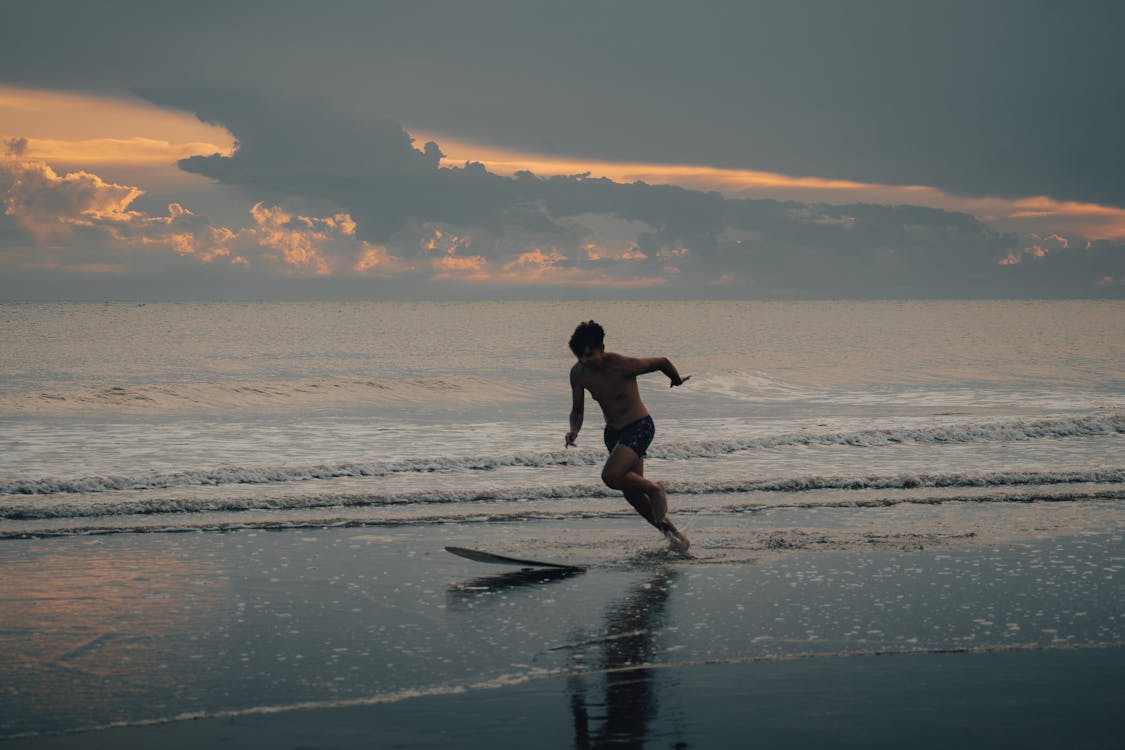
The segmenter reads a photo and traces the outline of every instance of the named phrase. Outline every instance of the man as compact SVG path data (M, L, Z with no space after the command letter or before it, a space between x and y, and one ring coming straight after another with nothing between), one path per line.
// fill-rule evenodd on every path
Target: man
M587 390L600 405L606 422L604 438L610 454L602 472L602 479L607 486L623 492L625 498L645 520L664 533L673 547L681 551L688 550L689 540L667 519L668 501L663 483L650 481L643 476L644 456L655 432L654 423L641 399L636 379L638 375L659 371L668 376L672 387L681 385L691 377L682 378L667 358L632 358L604 350L604 329L593 320L579 324L568 343L579 361L571 368L572 408L570 415L570 430L565 437L566 446L574 446L584 418L584 395Z

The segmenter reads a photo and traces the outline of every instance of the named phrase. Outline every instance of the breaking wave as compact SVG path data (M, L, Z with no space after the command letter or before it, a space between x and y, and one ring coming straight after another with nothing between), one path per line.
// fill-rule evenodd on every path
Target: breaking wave
M84 518L135 515L229 512L256 510L289 510L356 507L392 507L455 504L528 502L588 498L619 498L619 493L600 484L576 484L557 487L531 487L461 491L451 490L386 494L370 493L331 493L273 497L177 498L145 497L116 502L53 502L48 504L9 502L0 507L0 520L38 520L56 518ZM1025 472L879 476L861 477L847 476L805 477L737 482L671 481L666 484L673 495L737 495L759 493L801 493L819 490L902 490L964 488L1027 488L1022 492L1012 492L1001 495L884 498L807 500L781 505L772 502L769 507L882 506L890 504L965 501L1029 502L1038 500L1115 499L1125 498L1125 490L1113 489L1097 492L1050 494L1036 487L1073 484L1125 484L1125 468L1074 472Z
M164 489L173 487L279 483L355 477L379 477L391 474L491 470L510 467L539 467L597 464L604 460L603 452L591 450L562 451L485 456L433 457L387 462L352 462L303 466L232 467L174 472L153 472L124 475L44 478L0 480L0 494L48 495L68 493L94 493L107 491ZM648 457L663 459L711 458L740 452L807 445L873 447L901 444L968 444L1115 435L1125 433L1125 414L1109 414L1045 420L1023 420L914 428L865 430L849 432L802 432L731 441L702 441L651 449Z
M165 413L186 410L231 410L272 408L290 409L301 404L324 407L403 403L407 404L473 402L483 400L498 402L519 400L524 397L518 389L479 377L462 376L455 378L434 377L403 380L344 379L317 381L208 382L167 384L148 384L64 390L38 391L0 395L0 414L87 415L100 412Z

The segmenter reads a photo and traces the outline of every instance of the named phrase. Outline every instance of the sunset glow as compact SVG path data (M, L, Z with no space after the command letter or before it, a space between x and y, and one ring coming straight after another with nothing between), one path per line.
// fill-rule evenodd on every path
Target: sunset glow
M4 215L38 246L71 247L69 252L40 253L27 245L8 254L10 267L28 270L63 270L107 276L129 272L161 250L199 262L296 277L406 278L477 285L627 288L640 290L678 282L690 274L704 288L733 285L752 276L721 267L700 271L708 256L693 253L693 244L660 229L672 217L598 209L563 219L556 228L574 234L563 241L531 232L492 232L470 223L412 220L374 238L362 202L349 210L350 192L316 205L315 213L247 192L245 206L218 216L179 196L182 189L203 190L214 179L179 164L190 157L218 157L217 163L237 162L240 151L234 134L184 111L169 110L138 99L0 86L0 198ZM1012 198L958 196L927 185L898 185L697 164L594 159L506 148L433 131L409 129L415 150L434 158L426 143L438 143L443 168L477 164L465 177L510 178L527 171L542 179L560 176L609 181L623 187L670 185L691 193L713 193L733 201L777 201L762 206L788 222L850 230L876 207L921 207L970 216L1010 238L1006 249L986 261L999 267L1028 266L1049 257L1081 253L1097 241L1125 241L1125 209L1040 196ZM735 259L760 247L764 237L757 229L726 227L715 239L740 250ZM283 151L301 163L302 141ZM304 190L297 176L288 188L298 195ZM88 250L90 240L104 248L99 256Z
M367 747L701 747L858 744L1087 747L1120 745L1119 686L1125 655L1125 151L1120 144L1125 114L1125 2L745 2L510 2L13 0L0 16L0 741L28 748Z
M46 161L57 167L92 166L109 164L130 165L164 165L174 169L178 160L194 155L229 154L235 146L234 138L223 128L204 123L192 114L165 109L140 100L0 86L0 151L10 158Z
M924 185L886 185L808 176L794 176L764 171L719 168L700 165L621 162L586 160L513 150L478 144L447 136L411 130L417 148L429 140L437 142L445 155L444 165L457 165L467 162L481 162L489 171L508 176L527 170L539 176L588 174L592 178L604 177L616 182L676 185L687 189L718 192L730 198L765 198L785 201L818 202L834 204L861 203L918 205L966 213L1012 230L1037 231L1068 231L1088 239L1125 240L1125 209L1070 201L1058 201L1044 196L1013 199L956 196Z

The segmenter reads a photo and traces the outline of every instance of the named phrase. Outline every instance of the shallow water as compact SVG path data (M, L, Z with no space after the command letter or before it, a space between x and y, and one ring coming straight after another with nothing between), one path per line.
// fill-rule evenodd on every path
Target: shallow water
M654 544L609 550L595 542L589 555L572 549L571 559L593 564L586 573L572 575L477 564L443 553L439 542L497 548L509 537L553 538L571 527L557 522L535 522L482 532L458 526L441 533L412 527L377 533L364 528L275 533L251 530L218 534L157 534L55 539L46 547L34 540L9 540L0 550L6 623L0 634L0 660L6 665L0 734L11 735L200 716L265 714L288 709L355 705L472 691L554 675L584 676L648 664L654 668L755 660L899 653L1088 647L1125 645L1125 613L1121 612L1125 529L992 547L904 548L785 554L785 533L740 562L677 558ZM602 533L628 535L628 519L616 519Z
M1112 301L1057 302L0 304L0 577L3 734L31 732L352 700L391 700L594 669L625 659L655 665L911 650L1051 648L1121 644L1121 537L1125 518L1125 303ZM577 448L563 448L570 402L566 341L576 322L593 317L607 326L609 348L636 355L668 355L691 381L672 390L658 373L641 379L642 394L658 425L645 473L668 483L674 519L693 539L691 558L678 558L598 477L604 451L592 403ZM447 543L591 565L589 573L538 583L470 567L440 551Z
M644 396L658 422L647 471L684 496L673 507L711 512L730 503L718 495L747 492L746 505L770 486L797 493L849 487L856 502L871 501L878 490L927 484L994 488L1050 500L1077 500L1064 484L1095 482L1101 498L1125 491L1125 345L1119 332L1125 305L1111 301L1066 302L600 303L316 303L0 304L6 367L0 386L0 536L229 526L214 513L275 510L242 519L265 526L308 525L312 509L366 507L365 521L404 523L403 502L416 504L418 523L440 521L437 506L491 499L533 504L547 512L556 498L602 498L596 468L603 458L597 414L590 414L576 450L561 446L569 406L567 337L576 314L601 318L610 330L610 346L635 354L668 353L692 379L684 388L668 389L658 373L641 379ZM378 512L394 504L393 519Z

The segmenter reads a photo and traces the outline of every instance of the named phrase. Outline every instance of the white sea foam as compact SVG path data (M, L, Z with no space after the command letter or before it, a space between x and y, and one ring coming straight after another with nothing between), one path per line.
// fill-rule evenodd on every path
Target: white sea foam
M674 449L653 452L653 456L673 458L703 457L760 448L770 448L794 445L838 445L871 447L908 443L927 444L982 443L1051 438L1084 437L1125 433L1125 414L1109 413L1102 415L1052 419L1001 421L908 428L819 433L810 432L792 433L752 440L705 442Z
M374 493L310 493L276 496L162 497L150 493L140 497L101 502L95 494L71 501L72 495L58 495L58 499L26 501L10 495L0 501L0 518L17 521L56 518L84 518L135 515L234 512L256 510L292 510L340 507L401 508L409 506L467 505L489 503L527 503L588 498L619 498L619 493L601 484L574 484L558 486L495 487L463 491L449 489L386 494ZM1072 472L1029 472L870 476L813 476L737 481L668 481L667 488L675 495L722 496L776 493L799 495L826 490L904 490L964 488L1022 489L1022 492L972 496L943 495L939 497L907 496L896 498L805 498L786 503L789 507L848 506L874 506L900 502L989 501L1073 500L1077 497L1114 499L1125 495L1125 487L1090 493L1050 492L1042 488L1057 485L1125 485L1125 468ZM461 512L489 512L478 509ZM781 507L776 501L769 507Z
M318 407L386 405L391 404L454 403L483 401L501 403L521 400L527 396L517 388L473 376L458 376L392 380L346 379L294 381L198 382L107 386L95 388L28 391L0 395L0 414L50 416L106 412L117 413L163 414L187 410L196 411L293 409L303 405Z
M935 409L978 409L984 406L1015 407L1047 411L1080 410L1101 406L1111 408L1125 408L1125 394L1096 392L1073 387L1059 387L1059 383L1037 384L1017 389L984 389L964 384L921 382L899 382L894 385L874 388L846 388L830 382L813 386L787 382L759 373L728 371L712 373L697 373L692 382L691 390L715 395L732 401L755 405L802 404L828 408L847 406L884 409L891 405Z
M297 466L233 467L175 472L153 472L128 475L0 479L0 494L28 494L91 493L119 490L141 490L188 486L277 483L352 477L379 477L394 474L462 471L477 472L510 467L541 467L596 464L604 460L603 452L589 449L485 456L439 456L388 462L353 462ZM714 457L748 451L811 445L873 447L901 444L970 444L1115 435L1125 433L1125 415L1109 413L1082 417L973 423L912 428L867 430L847 432L801 432L730 441L698 441L651 449L649 457L676 460Z
M549 646L613 635L608 616L633 611L625 582L670 574L727 587L682 609L693 618L656 633L655 646L680 664L778 652L977 647L984 629L995 631L987 646L1007 642L1011 622L1036 644L1121 642L1114 612L1125 490L1125 383L1119 332L1123 303L630 303L81 305L7 306L0 386L0 538L37 538L11 547L4 580L42 589L42 563L53 569L51 595L72 590L82 607L33 607L8 630L12 663L59 679L25 681L20 706L51 705L9 731L88 726L199 710L172 720L380 701L522 681L535 666L600 662L531 655ZM674 390L655 372L639 381L660 430L646 472L669 481L673 517L693 542L691 556L669 555L664 540L596 477L604 455L592 402L579 450L561 451L569 399L565 337L576 320L593 316L608 327L612 347L634 355L669 355L691 382ZM468 543L522 557L582 563L598 574L576 586L528 586L459 595L450 583L494 571L443 559L441 544ZM459 607L483 629L478 643L510 642L510 650L474 664L474 648L435 660L425 622L456 624ZM117 684L142 686L99 701L53 702L85 667L95 682L124 663ZM923 580L905 550L971 548L978 548ZM150 661L119 658L136 636L151 644L154 622L169 649L155 671ZM193 679L198 665L227 666L236 679L226 698ZM131 589L150 616L130 631L114 616ZM1010 555L1033 539L1050 540L1027 559L1026 578L1011 579ZM75 535L231 530L239 533L74 540ZM920 582L909 591L936 596L894 604L895 580ZM36 670L28 650L80 656ZM90 583L115 587L97 612L86 606ZM729 640L691 625L730 616ZM1001 613L1004 586L1036 595ZM75 614L85 631L108 628L76 643L64 621ZM784 600L792 590L820 620L809 622ZM820 608L809 597L826 575L836 581ZM939 630L908 613L951 613ZM1116 540L1077 559L1068 554L1098 538ZM53 651L31 641L53 631L63 639ZM1095 626L1081 625L1098 602L1109 602ZM902 578L874 575L890 559ZM214 644L178 637L215 632ZM236 650L227 634L250 639ZM1054 621L1071 612L1076 628ZM628 668L659 668L644 658ZM761 564L788 555L792 565ZM536 617L525 630L521 608Z

